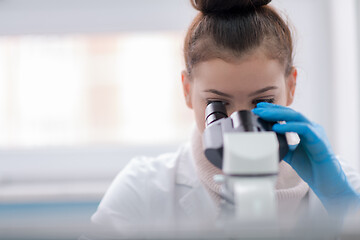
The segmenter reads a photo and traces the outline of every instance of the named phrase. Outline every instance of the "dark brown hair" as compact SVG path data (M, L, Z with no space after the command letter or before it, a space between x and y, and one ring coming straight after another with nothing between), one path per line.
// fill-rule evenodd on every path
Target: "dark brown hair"
M263 48L265 55L271 59L277 59L280 63L284 65L286 75L290 74L293 64L293 46L291 32L288 26L276 10L266 4L272 0L190 0L195 9L200 11L191 24L186 35L184 47L184 54L187 72L190 74L194 66L198 63L215 58L219 58L228 61L234 60L249 53L259 47Z

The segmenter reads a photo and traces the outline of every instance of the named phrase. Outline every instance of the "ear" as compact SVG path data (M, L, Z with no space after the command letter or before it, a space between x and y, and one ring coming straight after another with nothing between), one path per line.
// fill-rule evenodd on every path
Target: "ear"
M192 104L191 93L192 87L192 83L189 75L187 71L183 70L181 73L182 81L183 91L186 103L187 106L191 109L193 108Z
M286 80L287 94L287 106L291 105L293 102L295 93L297 77L297 69L294 67L293 67L290 74L289 75Z

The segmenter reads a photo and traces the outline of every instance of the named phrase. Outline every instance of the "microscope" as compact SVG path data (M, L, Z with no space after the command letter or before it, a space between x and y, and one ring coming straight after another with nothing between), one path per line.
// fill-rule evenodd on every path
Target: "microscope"
M209 103L206 109L206 127L203 134L203 144L205 156L213 165L222 170L223 174L215 176L215 181L222 184L221 192L222 200L226 202L227 206L231 206L231 211L227 211L228 217L243 222L267 222L276 221L277 217L277 203L275 191L275 187L278 171L279 162L287 153L289 149L285 135L276 133L271 129L275 122L267 122L257 116L250 111L244 110L232 113L230 117L227 116L226 106L221 101L215 101Z

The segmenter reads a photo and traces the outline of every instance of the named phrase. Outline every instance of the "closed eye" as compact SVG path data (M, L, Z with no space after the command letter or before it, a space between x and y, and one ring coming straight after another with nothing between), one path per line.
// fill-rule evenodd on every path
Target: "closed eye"
M273 98L266 98L262 99L256 99L252 101L252 104L256 106L257 104L261 102L274 103L275 99Z
M215 99L207 99L207 105L213 102L221 102L225 105L227 105L225 106L229 105L229 102L223 100Z

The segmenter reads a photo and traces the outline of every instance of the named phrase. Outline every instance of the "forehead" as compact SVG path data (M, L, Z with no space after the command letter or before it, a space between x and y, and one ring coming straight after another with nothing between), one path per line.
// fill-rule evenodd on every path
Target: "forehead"
M229 62L219 59L213 59L199 63L194 67L193 75L194 83L201 88L210 88L221 89L225 91L252 91L264 87L272 85L273 86L278 86L284 84L285 80L285 70L283 65L276 59L268 59L265 55L258 51L250 55L245 56L238 60Z

